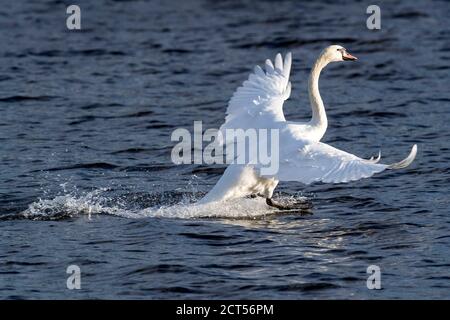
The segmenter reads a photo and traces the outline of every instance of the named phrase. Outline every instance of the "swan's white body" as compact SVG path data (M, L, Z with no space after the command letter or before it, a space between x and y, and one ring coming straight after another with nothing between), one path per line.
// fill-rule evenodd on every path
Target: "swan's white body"
M415 159L417 148L415 144L408 157L400 162L389 165L378 163L379 158L367 160L320 142L326 131L328 123L324 106L320 96L318 83L321 70L330 62L357 59L349 55L343 47L333 45L325 49L318 58L312 69L308 84L309 94L312 110L312 119L306 123L298 123L286 121L282 109L284 101L289 98L291 90L289 79L291 64L291 53L286 54L283 62L281 55L277 54L274 65L270 60L266 60L265 71L258 66L245 82L235 92L228 105L226 120L221 129L222 133L227 129L279 129L279 169L277 174L270 176L262 176L259 164L253 165L230 164L223 175L211 191L202 199L201 203L220 201L257 194L270 199L279 181L297 181L307 184L319 181L333 183L347 182L369 177L376 173L389 169L405 168Z

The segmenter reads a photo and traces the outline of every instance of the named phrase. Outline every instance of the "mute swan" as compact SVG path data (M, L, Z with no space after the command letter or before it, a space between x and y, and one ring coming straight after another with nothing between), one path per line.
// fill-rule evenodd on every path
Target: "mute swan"
M244 83L238 88L229 102L225 122L220 129L222 133L227 129L243 129L254 128L279 129L279 169L277 174L270 176L261 175L260 165L243 165L233 164L229 165L220 179L207 195L199 203L217 202L240 197L259 195L266 198L266 203L270 206L285 209L282 205L275 203L272 199L273 192L279 181L297 181L307 185L314 182L337 183L347 182L369 177L376 173L389 169L405 168L413 162L417 152L417 145L413 146L409 155L402 161L388 165L378 163L380 158L366 160L349 153L342 151L320 141L326 131L328 123L324 105L319 92L318 84L320 73L330 62L353 61L358 59L348 53L344 47L337 45L331 45L322 51L312 68L308 82L309 95L312 111L312 118L309 122L301 123L286 121L282 109L284 101L289 98L291 90L291 84L289 80L292 58L291 53L287 53L283 61L279 53L275 56L274 64L268 59L265 63L265 71L257 65L254 71Z

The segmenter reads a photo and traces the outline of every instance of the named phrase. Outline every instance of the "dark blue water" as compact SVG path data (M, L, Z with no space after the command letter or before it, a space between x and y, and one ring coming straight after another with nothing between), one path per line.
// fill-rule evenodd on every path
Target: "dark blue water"
M0 298L126 298L268 298L275 299L358 298L450 298L450 214L449 210L450 156L450 26L448 1L380 2L382 19L380 31L366 29L367 2L315 2L185 1L176 4L163 1L77 1L82 13L82 31L66 30L66 7L73 2L59 1L13 1L1 7L0 21ZM172 130L182 127L192 130L194 120L202 120L205 128L217 128L223 122L227 100L256 64L280 52L293 51L293 93L284 106L288 120L306 120L310 115L306 81L311 64L323 48L336 42L360 58L357 63L330 65L321 76L320 88L329 116L329 130L322 141L367 158L381 150L387 163L404 158L413 142L418 144L417 160L408 169L380 174L373 178L340 185L280 183L276 197L287 200L305 196L315 205L311 215L281 214L267 209L260 199L238 201L199 212L190 205L212 187L224 169L220 166L192 165L175 166L170 160ZM73 263L81 268L82 290L66 289L66 268ZM367 266L379 265L382 275L382 290L367 290Z

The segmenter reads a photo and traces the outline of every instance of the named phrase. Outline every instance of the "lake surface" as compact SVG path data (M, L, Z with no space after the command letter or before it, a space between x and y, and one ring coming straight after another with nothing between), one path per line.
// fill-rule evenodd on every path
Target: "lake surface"
M450 5L448 1L381 2L381 30L367 30L366 2L317 2L184 1L175 5L164 1L75 1L81 8L81 32L66 29L66 1L13 1L2 7L0 28L0 299L88 298L147 299L234 298L305 299L450 298L450 214L449 209L450 141ZM382 151L382 159L388 163L403 159L415 142L419 149L416 160L409 168L346 184L316 184L280 183L275 198L285 201L306 196L314 205L311 215L283 214L265 207L263 199L245 199L201 209L191 205L213 186L223 171L223 166L175 165L170 160L172 130L179 128L193 129L193 121L203 121L204 128L217 128L223 123L227 101L253 68L279 52L293 52L292 93L284 108L287 120L306 121L310 115L307 87L307 75L320 50L331 44L341 44L359 58L358 62L331 65L321 74L320 89L328 113L329 127L323 142L367 158ZM380 266L382 290L367 290L366 283L368 265ZM81 290L67 290L67 266L76 264L81 270Z

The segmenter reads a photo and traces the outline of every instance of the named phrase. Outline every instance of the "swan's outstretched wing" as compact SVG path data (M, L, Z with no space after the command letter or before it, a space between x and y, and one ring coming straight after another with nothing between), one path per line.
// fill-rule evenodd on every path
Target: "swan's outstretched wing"
M298 148L285 152L280 154L280 164L277 178L282 181L298 181L307 184L314 182L337 183L347 182L369 177L379 172L389 169L395 169L404 168L411 164L415 157L417 152L417 145L413 146L411 151L407 158L400 162L389 165L376 163L375 161L363 159L351 154L320 142L314 142L310 143L305 143Z
M226 120L220 129L243 129L263 127L270 127L270 124L276 121L285 121L282 108L284 101L288 99L290 95L291 87L289 80L292 58L291 53L287 53L283 61L280 53L276 55L274 64L267 58L265 65L265 72L260 66L256 66L253 73L250 74L249 77L234 93L228 104Z

